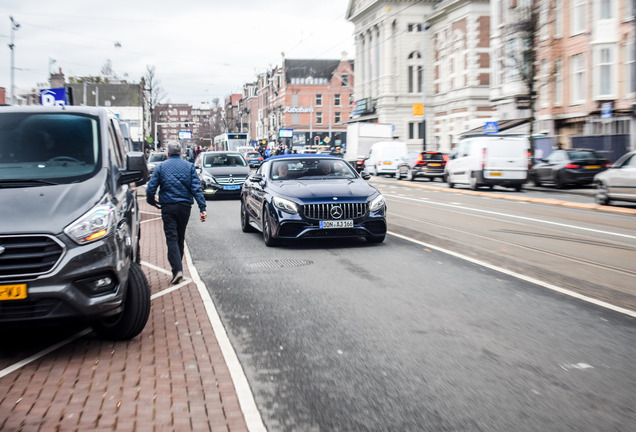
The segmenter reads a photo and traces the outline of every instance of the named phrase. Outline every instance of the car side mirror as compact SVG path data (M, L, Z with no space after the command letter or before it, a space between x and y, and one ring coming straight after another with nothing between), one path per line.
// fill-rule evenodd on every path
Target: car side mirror
M360 175L364 180L368 180L372 177L371 176L367 171L362 171L361 170Z
M120 176L118 182L120 185L134 182L138 186L145 184L148 180L149 175L147 163L144 153L135 151L126 154L126 170L120 172Z
M247 178L252 182L259 183L264 180L264 176L261 174L252 174Z

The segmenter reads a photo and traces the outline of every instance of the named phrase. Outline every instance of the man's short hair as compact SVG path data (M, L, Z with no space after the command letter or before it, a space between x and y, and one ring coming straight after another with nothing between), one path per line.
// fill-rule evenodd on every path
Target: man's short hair
M179 155L181 154L181 148L180 144L175 142L172 142L167 144L167 152L168 156Z

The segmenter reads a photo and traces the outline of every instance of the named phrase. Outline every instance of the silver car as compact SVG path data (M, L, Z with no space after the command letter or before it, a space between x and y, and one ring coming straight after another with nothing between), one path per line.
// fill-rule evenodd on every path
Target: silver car
M608 169L598 174L594 178L594 184L596 188L595 200L597 204L605 205L609 205L612 200L636 202L636 151L632 151L624 155Z
M149 173L151 176L157 166L167 160L167 156L166 152L156 152L150 154L148 160L148 165Z

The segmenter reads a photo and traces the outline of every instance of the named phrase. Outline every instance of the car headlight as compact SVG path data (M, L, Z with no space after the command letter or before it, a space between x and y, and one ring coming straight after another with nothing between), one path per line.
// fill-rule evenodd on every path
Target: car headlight
M290 213L298 213L298 208L297 204L289 200L282 198L278 197L274 197L272 201L273 205L277 208L283 211Z
M378 195L375 199L372 200L369 208L371 212L374 212L380 210L384 207L385 207L385 201L383 196L382 195Z
M100 239L106 236L113 230L113 226L115 207L109 202L105 203L103 202L90 210L81 217L67 227L64 231L72 240L79 244L86 244Z
M211 175L207 174L203 174L202 177L203 180L207 183L216 183L216 180Z

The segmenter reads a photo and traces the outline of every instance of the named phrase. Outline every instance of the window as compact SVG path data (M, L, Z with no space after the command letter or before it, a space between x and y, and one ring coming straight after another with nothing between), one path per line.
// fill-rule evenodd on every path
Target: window
M341 80L342 86L348 86L349 84L349 75L347 74L343 74Z
M408 24L407 28L408 30L408 32L421 32L422 30L422 24Z
M419 139L423 137L422 128L423 123L421 122L409 122L408 127L408 138L411 139Z
M598 61L598 92L599 96L609 96L613 94L613 62L611 48L602 48L599 50Z
M336 106L340 106L341 104L341 99L340 94L336 94L335 96L334 94L334 105Z
M316 115L316 124L321 124L323 123L323 119L322 112L317 112Z
M339 123L341 120L341 113L339 112L335 112L334 117L334 121L335 123Z
M600 19L609 19L613 18L613 4L612 6L613 1L611 0L600 0Z
M583 102L585 97L585 67L583 54L573 55L570 59L571 79L571 103L575 104Z
M561 106L562 104L563 85L562 64L562 59L557 59L555 63L554 80L554 91L553 100L555 106Z
M559 39L562 35L563 29L563 19L562 4L563 0L555 0L554 11L554 37Z
M571 28L572 26L571 34L573 35L581 33L585 30L585 14L586 0L572 0L571 6L572 10L571 21Z
M624 48L625 52L625 66L626 88L626 93L632 93L636 92L636 65L634 49L634 43L629 43L631 44L626 44Z
M407 65L408 89L408 93L420 93L422 85L422 73L421 54L418 52L412 52L408 57Z
M316 100L315 105L318 106L322 106L322 94L316 94Z
M548 62L546 59L542 59L540 66L540 74L541 78L539 92L539 107L545 108L549 106L549 84L550 78L548 68Z

